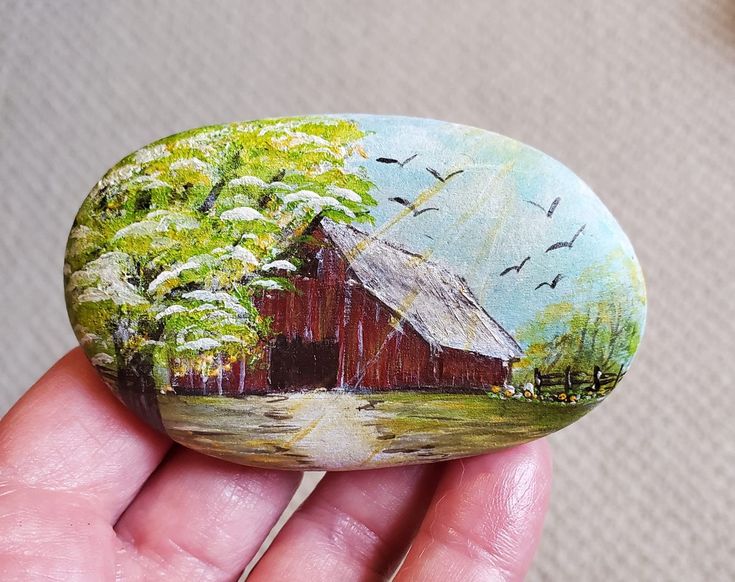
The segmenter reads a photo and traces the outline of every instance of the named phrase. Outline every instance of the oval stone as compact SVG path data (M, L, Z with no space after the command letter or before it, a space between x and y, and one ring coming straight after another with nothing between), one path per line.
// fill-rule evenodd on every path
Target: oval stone
M630 243L604 205L578 177L552 158L514 140L476 128L430 120L390 116L340 115L258 120L191 130L157 141L124 158L95 185L79 211L69 237L65 265L65 292L71 322L81 345L111 390L138 416L185 447L242 464L289 469L354 469L436 461L473 455L542 437L578 419L603 400L626 374L644 327L646 296L641 271Z

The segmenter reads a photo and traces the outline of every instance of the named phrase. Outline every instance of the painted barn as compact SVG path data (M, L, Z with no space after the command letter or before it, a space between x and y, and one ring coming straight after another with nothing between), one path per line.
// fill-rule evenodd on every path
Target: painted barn
M509 382L512 364L523 355L520 346L478 303L465 281L447 269L399 246L352 227L324 219L314 229L309 241L298 250L301 268L290 276L296 291L267 291L255 302L261 314L271 318L272 339L265 348L266 357L261 367L245 371L235 364L225 378L212 378L200 387L181 382L174 388L216 394L248 394L317 388L359 390L424 389L439 388L448 390L483 389Z

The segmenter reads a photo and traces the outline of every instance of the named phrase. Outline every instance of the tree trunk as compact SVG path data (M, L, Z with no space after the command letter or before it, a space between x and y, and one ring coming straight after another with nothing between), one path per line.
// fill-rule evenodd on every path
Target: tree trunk
M223 179L220 179L214 186L211 190L207 197L199 207L198 210L199 212L206 213L210 211L213 207L217 199L223 188L225 183Z
M135 352L118 372L118 383L120 396L126 406L135 412L138 417L144 419L150 426L165 433L158 406L156 388L153 373L153 363L152 354L144 352Z
M198 209L200 212L207 213L213 208L216 201L226 183L235 175L236 171L241 165L240 154L242 147L236 147L234 148L229 148L225 155L225 158L220 166L219 174L221 177L215 184L206 198Z
M124 404L129 408L140 418L159 431L165 433L158 406L155 382L153 372L153 358L150 350L143 352L137 351L131 354L126 347L127 342L134 334L130 320L126 318L120 318L113 327L112 334L117 363L117 382L119 395Z

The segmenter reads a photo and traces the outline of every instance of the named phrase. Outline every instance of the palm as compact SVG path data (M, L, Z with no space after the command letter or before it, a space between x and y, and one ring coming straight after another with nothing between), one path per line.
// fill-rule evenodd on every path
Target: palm
M172 446L169 440L142 425L108 393L78 350L63 358L0 422L0 580L93 580L234 580L256 553L293 494L302 476L298 473L260 470L233 465ZM289 521L252 572L250 580L378 580L390 577L411 545L395 580L510 580L523 578L538 540L551 481L547 446L537 443L482 457L436 465L328 474L303 506Z

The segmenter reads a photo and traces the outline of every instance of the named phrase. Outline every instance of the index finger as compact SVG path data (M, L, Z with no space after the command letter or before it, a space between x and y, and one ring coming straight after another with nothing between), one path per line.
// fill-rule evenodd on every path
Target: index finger
M121 404L104 384L81 350L77 348L62 358L24 395L0 422L0 471L5 482L39 488L72 491L88 497L107 518L114 522L167 452L171 442L168 438L145 425Z

